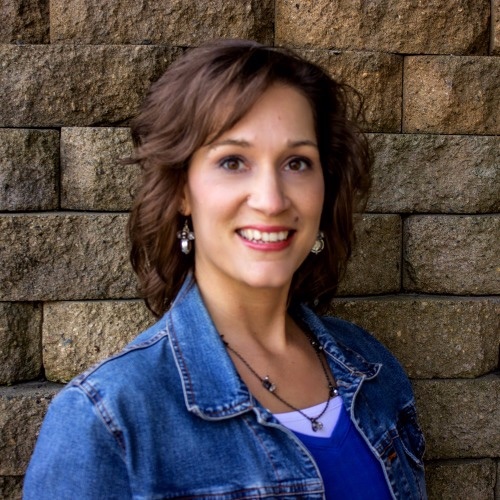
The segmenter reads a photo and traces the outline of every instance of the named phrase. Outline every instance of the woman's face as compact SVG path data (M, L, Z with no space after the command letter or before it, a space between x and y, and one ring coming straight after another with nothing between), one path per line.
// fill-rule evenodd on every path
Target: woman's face
M309 253L318 233L324 197L324 184L311 107L305 97L291 86L274 85L267 90L250 110L237 124L214 141L195 152L189 166L183 198L183 213L191 215L195 237L195 273L198 280L214 286L222 286L229 292L237 287L278 288L288 289L294 273Z

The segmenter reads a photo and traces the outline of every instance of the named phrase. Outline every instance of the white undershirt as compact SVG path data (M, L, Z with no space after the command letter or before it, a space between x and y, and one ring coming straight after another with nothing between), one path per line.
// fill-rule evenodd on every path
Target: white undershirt
M295 432L311 436L329 438L331 435L338 421L342 407L342 398L337 396L329 402L327 411L317 420L323 424L323 428L315 432L312 429L311 422L298 412L296 411L274 414L275 418L284 426ZM304 409L300 410L312 419L321 413L325 407L326 401L317 405Z

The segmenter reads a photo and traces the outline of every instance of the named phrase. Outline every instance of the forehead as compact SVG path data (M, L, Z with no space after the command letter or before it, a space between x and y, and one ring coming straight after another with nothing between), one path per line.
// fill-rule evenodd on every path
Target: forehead
M229 136L236 136L240 134L251 135L274 135L278 132L289 134L291 140L306 140L315 141L315 126L313 110L308 100L301 91L289 85L274 83L257 96L245 112L235 112L236 104L231 98L222 103L218 112L213 115L219 125L216 130L204 145L209 145L215 142L219 142Z

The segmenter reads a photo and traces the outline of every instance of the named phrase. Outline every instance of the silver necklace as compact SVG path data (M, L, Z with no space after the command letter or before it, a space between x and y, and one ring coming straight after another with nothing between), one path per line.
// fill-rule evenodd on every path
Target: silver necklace
M277 386L270 379L268 375L261 377L241 354L237 351L225 340L223 335L220 336L227 350L231 351L249 370L261 383L263 387L285 405L291 409L297 412L310 422L312 430L316 432L323 428L323 423L318 420L324 415L328 408L331 400L338 395L338 389L334 379L332 380L325 365L322 355L323 348L316 338L310 333L305 333L311 344L320 363L327 382L328 390L328 398L322 411L316 417L311 417L306 414L300 409L282 398L277 392Z

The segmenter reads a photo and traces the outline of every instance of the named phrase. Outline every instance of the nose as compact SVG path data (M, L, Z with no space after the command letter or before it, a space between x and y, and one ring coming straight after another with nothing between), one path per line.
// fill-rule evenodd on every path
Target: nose
M251 189L247 202L250 207L263 213L269 216L274 216L286 210L290 205L290 200L287 194L286 185L278 170L274 168L264 168L260 169L258 174L255 175L252 181Z

